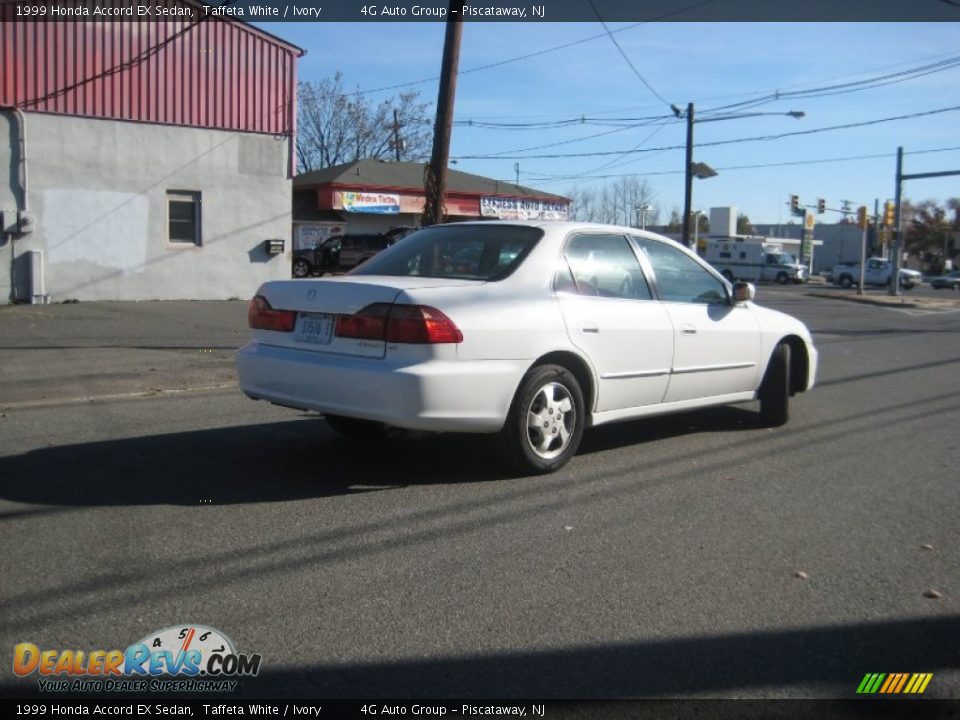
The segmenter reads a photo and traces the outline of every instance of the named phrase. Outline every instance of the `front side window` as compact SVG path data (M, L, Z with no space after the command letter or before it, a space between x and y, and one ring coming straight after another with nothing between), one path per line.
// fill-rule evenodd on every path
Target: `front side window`
M646 255L652 265L657 285L663 301L708 304L728 304L726 285L678 247L672 247L665 243L640 237L632 238Z
M584 295L632 299L651 299L652 295L635 254L624 236L612 234L584 234L574 236L568 241L564 255L565 267L561 268L557 281L557 289Z
M542 236L542 229L525 226L491 225L460 225L453 224L426 228L408 235L350 273L360 275L412 276L491 281L501 280L511 274L522 262Z
M170 243L183 244L189 244L198 246L202 244L201 229L201 193L184 191L167 191L168 219L168 239Z

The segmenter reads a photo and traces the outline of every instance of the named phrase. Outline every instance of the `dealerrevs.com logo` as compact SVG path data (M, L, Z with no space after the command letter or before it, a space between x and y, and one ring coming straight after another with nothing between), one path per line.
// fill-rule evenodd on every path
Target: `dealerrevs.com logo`
M43 649L30 642L18 643L14 649L13 670L16 675L25 678L38 674L38 690L45 692L222 692L236 690L238 677L252 677L258 674L262 658L261 654L238 654L230 639L216 629L200 625L181 625L167 628L149 635L124 649L105 650Z

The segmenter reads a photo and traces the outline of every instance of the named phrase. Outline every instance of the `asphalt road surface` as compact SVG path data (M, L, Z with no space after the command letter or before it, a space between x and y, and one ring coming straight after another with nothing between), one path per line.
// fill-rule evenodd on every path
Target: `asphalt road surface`
M520 479L501 469L488 439L437 435L365 447L341 440L318 417L247 400L230 383L230 348L242 339L243 305L226 303L173 308L173 330L153 330L149 311L83 307L59 312L118 314L109 327L75 321L69 342L28 321L30 309L10 309L1 319L8 330L0 390L35 378L32 392L11 397L0 419L0 649L28 641L44 649L121 649L157 630L197 622L223 631L242 653L262 653L260 676L241 680L239 695L334 697L628 698L633 697L851 697L867 672L933 672L925 697L960 698L960 506L959 477L960 312L886 308L808 297L801 288L762 288L757 301L797 315L811 326L821 354L818 388L793 400L791 422L779 430L760 429L750 404L588 430L579 455L561 473ZM0 695L36 693L36 676L14 678L9 657L0 664ZM202 390L152 394L142 375L194 378ZM90 372L103 372L95 387L72 375L47 393L86 351Z

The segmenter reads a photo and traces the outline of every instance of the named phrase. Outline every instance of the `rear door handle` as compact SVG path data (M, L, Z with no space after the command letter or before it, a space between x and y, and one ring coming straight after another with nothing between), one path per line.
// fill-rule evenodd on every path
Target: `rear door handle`
M681 334L686 335L697 335L697 329L692 325L685 324L680 327Z
M592 333L594 334L599 333L599 327L595 324L591 322L584 322L581 326L581 332L586 333Z

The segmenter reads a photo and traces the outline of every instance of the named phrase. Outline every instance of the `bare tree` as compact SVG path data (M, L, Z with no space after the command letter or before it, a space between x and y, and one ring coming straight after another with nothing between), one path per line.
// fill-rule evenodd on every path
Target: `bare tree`
M572 200L572 219L588 222L596 222L641 227L644 206L649 208L646 212L646 225L654 225L658 222L660 210L655 201L656 195L646 180L630 177L625 177L604 185L600 189L575 187L567 193Z
M301 173L367 158L395 158L394 139L400 137L400 160L423 161L429 157L432 140L432 122L427 114L429 103L419 102L419 92L406 92L373 106L363 94L350 95L344 91L342 74L338 71L333 77L318 81L301 81L298 88L299 97L297 147L298 167ZM396 129L394 122L394 110L396 110Z

